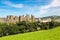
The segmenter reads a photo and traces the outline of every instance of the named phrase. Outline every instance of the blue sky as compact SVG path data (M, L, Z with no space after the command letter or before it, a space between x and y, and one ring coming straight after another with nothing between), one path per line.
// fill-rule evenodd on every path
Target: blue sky
M50 16L53 15L59 15L60 17L60 0L0 0L0 17L4 17L8 15L12 15L17 16L29 14L30 16L31 14L34 15L36 17Z

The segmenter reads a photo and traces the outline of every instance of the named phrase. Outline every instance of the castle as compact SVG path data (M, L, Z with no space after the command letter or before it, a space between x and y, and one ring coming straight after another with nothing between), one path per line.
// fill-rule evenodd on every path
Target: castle
M28 13L25 17L24 15L17 17L19 16L16 16L10 15L5 18L0 18L0 23L14 23L24 21L32 22L35 21L35 17L33 15L29 16Z
M24 15L17 17L19 16L16 16L10 15L5 18L0 18L0 23L15 23L24 21L31 22L39 21L40 22L51 22L51 19L50 18L44 19L43 20L40 18L35 18L32 14L30 17L27 13L25 17Z

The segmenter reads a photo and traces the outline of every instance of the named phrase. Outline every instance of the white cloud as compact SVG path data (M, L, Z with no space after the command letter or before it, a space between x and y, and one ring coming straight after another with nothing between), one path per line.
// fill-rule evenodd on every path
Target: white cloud
M49 9L53 7L53 8L56 7L60 7L60 0L53 0L49 5L41 6L39 9L41 14L43 14L47 13Z
M40 15L45 15L45 14L50 15L50 12L52 14L52 13L55 13L55 14L58 13L59 14L60 11L57 11L58 9L54 7L60 7L60 0L52 0L52 2L50 4L43 6L40 7L40 6L34 6L34 7L29 6L28 5L24 7L24 5L23 4L15 4L10 2L10 1L6 1L3 3L7 5L15 8L23 8L24 7L25 8L23 13L29 13L29 14L33 14L37 16L40 16ZM55 8L55 9L52 10L52 8ZM39 14L40 13L40 15ZM57 9L57 10L56 9ZM19 12L20 12L20 11Z
M52 7L56 7L60 6L60 0L53 0L53 2L49 5Z
M22 4L15 4L9 1L5 1L4 4L5 4L12 7L17 8L23 8L25 6Z

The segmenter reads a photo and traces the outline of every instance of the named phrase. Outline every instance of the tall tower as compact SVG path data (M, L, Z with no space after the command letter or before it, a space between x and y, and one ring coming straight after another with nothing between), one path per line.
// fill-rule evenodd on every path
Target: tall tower
M14 22L18 22L19 20L19 19L16 15L14 18Z
M24 21L25 17L24 19L24 14L23 16L19 16L19 21Z
M6 19L13 20L13 16L11 15L6 17L8 18Z
M24 20L29 22L30 21L30 17L27 13L26 15L25 18L26 19Z
M9 22L13 22L14 18L14 16L12 15L8 16L7 15L7 19Z
M31 16L31 20L32 22L35 21L35 18L32 14Z

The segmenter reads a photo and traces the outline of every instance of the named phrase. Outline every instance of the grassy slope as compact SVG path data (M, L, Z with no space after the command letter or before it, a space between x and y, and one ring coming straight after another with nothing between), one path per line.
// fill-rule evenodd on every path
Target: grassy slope
M35 32L27 33L14 35L12 36L13 35L2 37L1 36L0 40L60 40L60 27L59 27L52 29L48 30L44 30Z

